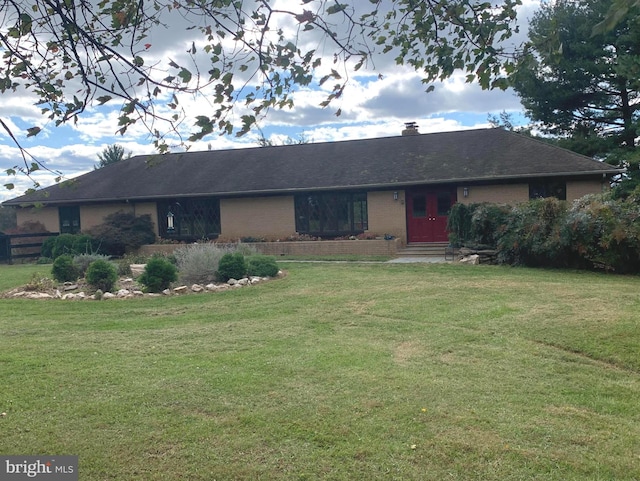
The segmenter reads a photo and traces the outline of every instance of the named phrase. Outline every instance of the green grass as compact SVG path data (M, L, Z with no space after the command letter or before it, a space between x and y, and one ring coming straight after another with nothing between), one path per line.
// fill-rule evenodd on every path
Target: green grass
M288 274L284 279L223 293L167 298L101 301L50 301L0 300L0 412L0 452L8 454L79 454L81 480L316 480L394 479L401 480L640 480L640 278L587 273L493 267L416 264L328 264L282 263ZM35 267L0 267L0 286L29 279Z

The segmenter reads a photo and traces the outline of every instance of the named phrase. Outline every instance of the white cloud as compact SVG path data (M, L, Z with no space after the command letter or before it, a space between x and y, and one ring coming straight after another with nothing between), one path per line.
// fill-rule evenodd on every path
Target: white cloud
M318 142L399 135L405 121L417 121L421 133L425 133L487 126L486 115L503 111L517 112L522 110L517 97L510 91L482 91L478 85L465 83L464 75L456 75L444 82L435 85L435 91L427 94L419 74L407 67L396 66L393 56L375 56L375 65L378 70L366 69L351 73L343 95L326 108L320 106L335 82L330 80L324 85L298 88L294 96L294 109L272 110L258 123L268 138L281 142L288 137L295 139L302 134L311 141ZM0 116L31 154L54 171L62 171L67 178L91 170L98 161L98 156L107 146L118 143L135 155L152 153L154 149L146 128L141 121L131 126L123 136L117 135L120 103L115 100L101 107L89 107L76 124L57 127L41 115L34 96L23 91L4 94L0 106ZM199 34L198 30L185 31L186 21L178 16L171 19L170 27L156 29L143 41L151 46L146 51L149 65L155 62L159 79L165 76L169 57L179 63L188 61L187 49ZM181 95L179 107L189 114L189 119L178 126L178 132L184 140L194 131L193 120L195 115L211 115L216 107L209 90L198 96ZM259 132L253 132L243 137L211 135L191 146L191 150L224 149L258 145ZM0 128L0 172L22 162L20 152L5 133ZM525 39L528 21L539 4L539 0L524 0L519 12L520 32L511 40L518 42ZM301 47L326 48L326 54L334 52L319 33L305 36ZM18 176L14 191L0 191L0 200L15 197L31 186L30 180ZM311 4L293 3L288 0L276 0L271 6L288 10L310 8ZM328 56L316 72L316 81L334 67L333 58ZM33 175L43 185L51 185L57 175L42 171ZM209 68L207 55L197 54L197 69L206 77ZM40 135L27 139L22 129L35 124L44 128ZM300 26L288 16L282 26L286 31L295 33ZM238 105L231 117L237 120L244 113L249 112L245 106ZM168 118L175 112L160 103L157 112ZM168 134L167 139L171 145L179 145L181 140L177 134ZM238 81L247 81L246 75L236 71ZM162 131L168 126L158 122L152 126ZM7 176L0 184L12 181ZM339 108L341 116L334 115ZM470 120L462 120L466 114Z

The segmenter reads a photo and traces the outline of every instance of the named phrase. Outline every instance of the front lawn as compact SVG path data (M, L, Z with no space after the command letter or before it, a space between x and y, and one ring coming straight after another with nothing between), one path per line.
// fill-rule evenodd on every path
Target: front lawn
M593 273L436 264L283 263L285 278L239 290L185 296L101 301L0 299L0 445L0 454L79 454L80 480L367 480L640 480L640 278ZM34 271L47 274L50 266L0 266L0 287L5 290L27 282Z

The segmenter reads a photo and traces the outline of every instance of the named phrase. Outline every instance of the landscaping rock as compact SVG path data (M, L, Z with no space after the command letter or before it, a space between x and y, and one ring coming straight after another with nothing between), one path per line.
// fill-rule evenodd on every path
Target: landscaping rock
M480 256L476 254L472 254L464 257L460 259L460 263L475 265L480 264Z
M118 283L120 289L114 293L110 292L101 293L98 289L95 294L86 294L83 288L90 289L85 279L80 279L76 282L67 282L57 287L52 287L43 292L30 290L28 285L0 293L0 297L7 298L48 299L79 300L87 299L96 300L102 299L107 300L116 298L125 299L136 297L156 297L164 295L198 293L206 291L215 292L236 288L240 288L271 280L265 277L252 276L240 279L231 279L226 283L210 283L205 286L194 284L190 287L184 286L179 286L173 289L166 289L160 294L144 293L139 287L136 281L129 277L120 279ZM283 275L281 270L279 275Z
M32 293L28 293L25 298L32 299L49 299L53 298L53 296L47 293L34 292Z
M143 274L146 264L131 264L130 267L133 278L136 278Z

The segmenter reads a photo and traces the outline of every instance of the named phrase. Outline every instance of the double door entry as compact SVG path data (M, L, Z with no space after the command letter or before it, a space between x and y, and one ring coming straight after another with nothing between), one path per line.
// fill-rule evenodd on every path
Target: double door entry
M444 242L448 241L447 225L449 212L456 199L456 191L452 189L442 190L426 190L414 189L407 191L407 239L409 243L424 242Z

